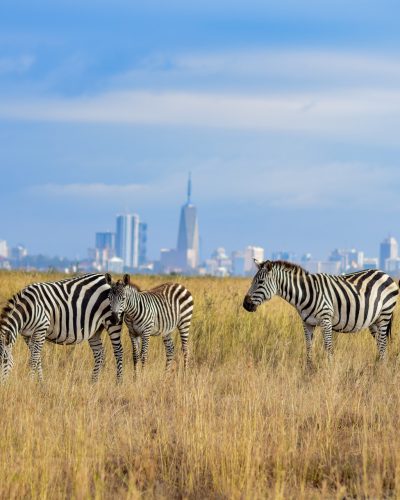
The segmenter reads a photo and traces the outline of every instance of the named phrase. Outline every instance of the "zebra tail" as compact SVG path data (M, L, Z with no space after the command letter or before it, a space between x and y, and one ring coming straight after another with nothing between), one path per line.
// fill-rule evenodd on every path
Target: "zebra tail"
M387 338L390 340L391 338L392 328L393 314L392 314L389 322L387 327L386 334Z

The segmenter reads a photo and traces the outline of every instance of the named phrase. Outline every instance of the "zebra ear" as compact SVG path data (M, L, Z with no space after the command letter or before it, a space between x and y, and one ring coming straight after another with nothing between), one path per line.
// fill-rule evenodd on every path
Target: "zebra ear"
M130 275L128 274L124 274L123 278L123 282L124 286L126 286L130 284Z
M263 264L263 263L254 258L253 258L255 266L256 264L257 269L261 269L261 268Z
M105 277L107 284L111 285L112 281L112 277L111 274L107 273L106 272Z
M263 266L268 272L271 271L271 270L273 266L273 262L268 260L263 263Z

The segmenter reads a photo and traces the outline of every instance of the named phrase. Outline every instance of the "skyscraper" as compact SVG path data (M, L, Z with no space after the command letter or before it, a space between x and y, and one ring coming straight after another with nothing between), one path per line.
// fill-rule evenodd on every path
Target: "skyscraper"
M113 250L115 247L115 233L111 232L107 231L109 232L96 232L95 237L95 248L99 250L106 250L104 249Z
M244 252L244 272L247 274L253 274L257 269L253 260L256 259L259 261L264 261L264 249L261 247L251 246L247 246Z
M194 269L199 265L199 233L196 207L191 203L191 177L189 173L187 192L187 202L182 206L181 210L178 235L177 248L177 260L178 264L184 271Z
M387 270L386 261L389 259L397 259L398 255L398 245L396 239L390 236L384 240L380 245L380 249L379 264L381 270Z
M108 231L106 232L96 232L95 237L95 243L94 258L98 269L105 269L107 261L112 258L115 254L115 233Z
M138 260L139 266L145 264L147 261L147 223L141 222L139 224L139 253Z
M122 259L126 268L137 268L139 263L139 216L135 214L118 214L116 220L116 256Z

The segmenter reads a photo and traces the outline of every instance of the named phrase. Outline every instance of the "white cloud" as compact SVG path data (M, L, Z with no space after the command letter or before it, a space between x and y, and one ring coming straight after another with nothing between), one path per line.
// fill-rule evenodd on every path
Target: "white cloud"
M0 118L34 121L133 124L213 127L231 129L239 129L291 132L299 132L343 138L397 142L400 123L400 91L379 91L371 89L345 92L319 92L254 95L211 93L170 92L157 93L132 91L133 92L113 92L91 97L64 99L54 99L6 101L0 102Z
M394 167L379 168L375 166L356 163L333 163L304 166L281 165L269 166L260 161L256 164L252 163L250 169L246 159L228 162L220 159L215 159L192 167L195 191L194 198L199 205L211 203L216 204L232 203L232 199L240 205L244 203L262 207L268 206L282 209L305 208L322 208L344 206L351 208L375 209L370 200L385 199L385 205L380 207L380 211L400 209L397 193L400 185L400 172ZM151 184L108 184L104 183L48 184L29 187L28 192L36 196L67 200L72 199L89 202L123 206L142 206L154 205L160 207L169 205L185 198L185 187L182 183L182 173L164 175Z

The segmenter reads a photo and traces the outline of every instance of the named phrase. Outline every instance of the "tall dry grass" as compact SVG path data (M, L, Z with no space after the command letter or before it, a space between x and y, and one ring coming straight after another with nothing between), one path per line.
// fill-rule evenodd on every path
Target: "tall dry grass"
M88 344L72 347L45 345L43 356L45 383L40 385L29 378L27 348L20 339L15 350L15 365L9 382L0 388L0 494L2 498L38 497L43 498L292 498L395 497L400 495L400 371L399 362L400 338L399 317L395 318L393 339L386 365L377 363L374 341L368 332L337 336L334 362L328 365L318 334L314 351L315 371L310 374L304 368L304 342L300 320L295 311L279 299L274 299L252 315L240 308L250 280L234 279L185 279L180 280L193 292L195 311L191 334L191 367L185 377L178 348L176 369L166 379L163 372L165 357L160 338L151 339L149 364L138 379L133 381L130 345L125 334L125 376L122 384L116 387L113 355L107 340L107 365L98 385L90 385L92 357ZM25 284L47 276L19 273L2 273L0 277L0 298L1 302ZM143 288L162 282L163 278L137 278Z

